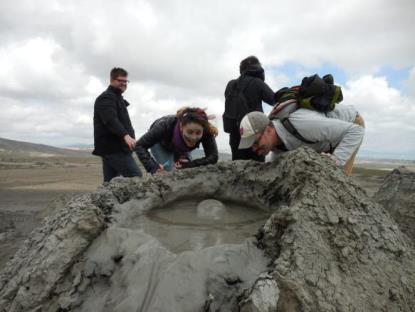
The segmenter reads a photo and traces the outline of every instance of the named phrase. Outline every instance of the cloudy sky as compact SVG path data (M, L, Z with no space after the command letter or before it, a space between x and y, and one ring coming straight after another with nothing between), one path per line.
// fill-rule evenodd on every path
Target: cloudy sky
M266 81L273 90L299 83L304 75L332 73L342 87L345 99L340 105L354 105L365 118L367 129L361 155L415 158L415 48L413 15L415 11L415 1L403 0L277 1L197 1L77 0L70 1L58 0L16 0L0 2L0 137L59 146L93 143L92 119L94 99L108 86L110 69L115 66L125 67L129 72L130 85L124 96L131 104L129 111L138 137L145 132L154 119L160 116L173 113L180 107L188 105L208 108L208 112L216 114L218 127L222 129L221 116L224 106L224 89L228 80L237 77L240 60L249 55L257 55L266 69ZM228 151L227 135L222 132L218 138L219 150Z

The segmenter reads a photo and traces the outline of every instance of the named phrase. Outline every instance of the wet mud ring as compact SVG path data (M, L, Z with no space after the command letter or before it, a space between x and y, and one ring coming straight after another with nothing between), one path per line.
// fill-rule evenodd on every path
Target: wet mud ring
M119 196L119 187L112 192L118 197L111 214L112 223L118 226L136 230L139 229L161 241L164 246L174 253L203 248L215 245L229 243L240 243L246 238L253 237L269 217L275 208L255 198L254 193L265 194L268 187L257 185L252 189L240 174L225 174L212 167L203 168L203 172L180 172L167 174L151 179L151 186L147 185L145 193L129 191L130 196L126 197L124 192ZM137 190L141 189L137 185Z
M41 228L36 229L0 275L0 311L92 311L337 311L410 311L415 305L415 252L407 237L401 232L394 221L355 184L327 159L306 148L285 154L277 162L262 164L251 162L232 162L180 171L146 179L116 179L92 194L76 197L55 215L45 220ZM157 213L189 198L212 199L253 207L270 215L255 237L241 243L204 245L199 248L186 248L178 253L173 252L141 227L140 217L147 214L166 226L172 220Z

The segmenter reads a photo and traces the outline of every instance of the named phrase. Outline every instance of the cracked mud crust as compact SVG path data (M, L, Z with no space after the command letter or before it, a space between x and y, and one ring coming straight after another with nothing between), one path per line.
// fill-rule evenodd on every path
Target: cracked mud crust
M130 179L118 178L90 194L75 197L34 231L0 275L0 311L276 311L415 311L415 255L413 246L384 208L367 197L363 189L346 176L327 159L306 147L284 155L274 162L264 164L247 161L221 163L143 179L135 178ZM270 217L256 233L256 238L240 244L227 244L176 254L169 251L153 237L129 226L141 214L155 208L168 208L170 203L189 196L213 198L251 204L269 213Z

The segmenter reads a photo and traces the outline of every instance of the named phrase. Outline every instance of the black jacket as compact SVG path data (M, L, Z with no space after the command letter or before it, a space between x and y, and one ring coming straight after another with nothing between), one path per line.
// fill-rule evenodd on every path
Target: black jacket
M124 151L125 152L129 152L129 148L124 141L123 138L127 133L133 138L135 138L135 133L132 126L127 107L130 104L122 98L121 90L110 86L95 100L94 111L94 150L92 154L102 156Z
M272 106L275 102L274 97L274 93L270 87L264 82L264 71L259 64L255 64L250 66L240 77L239 80L241 84L241 88L245 89L244 93L251 111L263 111L262 104L263 101ZM225 90L225 99L233 88L233 84L238 83L238 78L233 80L229 81Z
M156 160L152 157L148 151L148 149L158 143L165 149L168 151L174 152L174 148L172 140L175 124L176 126L177 118L173 115L168 115L156 120L151 126L148 132L143 135L137 142L135 150L138 157L148 172L154 173L159 167L159 165ZM193 148L198 148L201 142L205 153L205 157L191 161L184 167L189 168L211 164L215 164L218 159L218 152L216 142L214 136L204 131L201 141Z

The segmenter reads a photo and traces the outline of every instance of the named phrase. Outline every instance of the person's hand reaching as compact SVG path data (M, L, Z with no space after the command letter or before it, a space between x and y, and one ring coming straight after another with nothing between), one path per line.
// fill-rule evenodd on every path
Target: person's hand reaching
M136 144L136 140L129 135L127 135L129 134L125 135L123 139L124 139L124 141L127 145L131 151L134 150Z
M332 154L323 152L322 151L321 155L325 155L324 156L329 158L338 166L340 166L340 162L337 157Z

